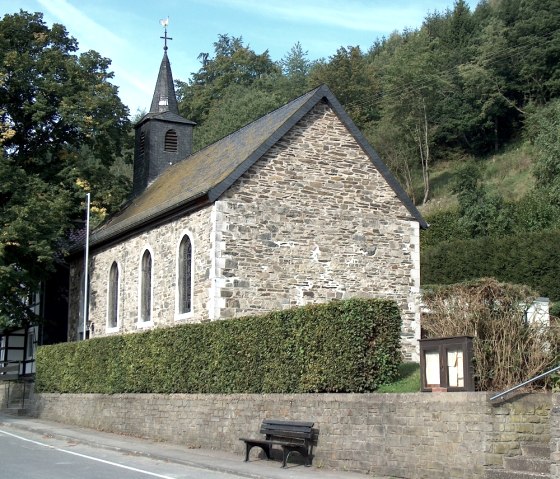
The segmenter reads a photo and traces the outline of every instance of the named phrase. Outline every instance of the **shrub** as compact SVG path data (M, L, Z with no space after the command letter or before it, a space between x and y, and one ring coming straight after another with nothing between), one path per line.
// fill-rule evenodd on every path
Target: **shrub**
M505 389L531 378L540 373L553 364L557 356L558 337L553 328L538 322L528 323L524 315L524 309L534 301L536 294L527 287L500 283L493 279L484 279L474 282L451 285L426 292L423 299L428 312L422 319L422 331L429 337L473 336L475 379L477 390L492 390Z
M541 295L549 297L553 301L560 300L560 248L560 229L500 237L487 237L465 240L455 240L424 248L421 253L421 265L422 283L441 285L457 283L462 281L486 277L494 277L503 282L528 285Z
M271 313L267 315L156 329L139 333L97 338L81 342L44 346L38 349L36 384L37 391L67 393L294 393L317 392L359 392L375 390L379 384L389 382L397 376L400 359L400 311L393 301L353 299Z

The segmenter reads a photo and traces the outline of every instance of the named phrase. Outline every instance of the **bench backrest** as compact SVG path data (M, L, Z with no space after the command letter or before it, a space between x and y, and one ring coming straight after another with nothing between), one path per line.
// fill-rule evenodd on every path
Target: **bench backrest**
M267 439L278 438L296 440L303 442L307 442L312 440L314 436L313 426L314 422L307 422L287 421L266 419L262 422L260 432L266 435Z

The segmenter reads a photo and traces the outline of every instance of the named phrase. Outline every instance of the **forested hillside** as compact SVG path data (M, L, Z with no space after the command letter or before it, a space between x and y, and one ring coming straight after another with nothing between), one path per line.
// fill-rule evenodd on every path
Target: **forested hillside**
M256 53L239 38L220 34L211 53L200 53L201 68L185 82L178 82L181 114L197 122L196 147L201 148L298 95L324 82L329 86L422 211L431 226L423 235L423 284L440 284L490 275L505 281L524 283L535 288L537 293L558 301L560 297L554 278L560 277L560 81L560 3L556 0L489 0L480 2L473 12L463 0L458 0L452 9L427 15L420 29L393 33L388 38L372 39L371 46L342 46L329 58L310 62L303 46L297 42L281 61L273 61L267 52ZM510 254L494 262L479 254L482 246L489 251L506 251ZM443 273L453 263L454 274Z

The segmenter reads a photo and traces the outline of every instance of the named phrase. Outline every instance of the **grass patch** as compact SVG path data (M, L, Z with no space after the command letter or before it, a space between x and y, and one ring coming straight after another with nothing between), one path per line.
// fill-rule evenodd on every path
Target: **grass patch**
M429 215L444 210L448 210L457 206L456 197L451 192L454 183L461 168L468 163L475 163L482 167L482 177L485 185L491 195L499 195L507 201L516 202L528 193L534 186L535 182L532 172L535 153L532 146L527 142L520 141L506 146L498 153L481 158L467 157L450 161L440 161L432 165L430 176L430 200L424 205L418 205L422 214ZM413 175L414 187L417 201L422 199L422 178L420 170L414 170Z
M420 391L420 367L418 363L402 363L399 367L399 376L398 380L392 383L380 386L377 390L378 393L411 393Z

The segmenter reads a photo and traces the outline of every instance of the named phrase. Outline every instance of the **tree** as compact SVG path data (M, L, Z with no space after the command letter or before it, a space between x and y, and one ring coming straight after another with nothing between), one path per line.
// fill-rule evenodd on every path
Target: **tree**
M377 103L373 99L379 92L378 88L372 79L373 73L373 67L367 55L363 54L359 46L340 47L335 54L327 61L318 61L310 71L309 84L314 86L325 84L331 89L358 127L363 128L380 117Z
M179 108L182 115L199 124L203 124L213 106L223 99L227 88L232 85L255 86L263 89L270 88L269 77L280 76L280 68L271 60L267 51L257 55L249 46L245 46L241 37L232 37L227 34L221 34L214 44L214 56L204 53L200 53L201 67L198 72L192 74L188 82L177 82L179 101Z
M511 84L522 98L524 104L531 102L542 104L560 94L560 3L556 0L503 0L497 4L496 14L504 24L507 30L508 47L507 52L512 72Z
M77 41L69 36L62 25L54 24L50 29L43 21L42 14L22 12L5 16L0 21L0 121L3 145L0 164L0 325L18 325L36 319L25 306L25 301L47 277L64 253L67 234L83 216L84 189L92 192L94 206L101 215L119 205L128 190L128 180L122 176L116 177L108 173L128 140L128 110L117 97L117 88L110 83L109 60L92 51L79 54Z
M386 55L378 55L375 62L379 71L378 75L382 88L380 128L388 129L384 124L389 124L399 132L395 136L403 144L399 151L414 152L414 163L422 170L423 186L423 204L428 200L430 192L430 171L433 153L434 140L438 127L434 113L435 106L439 97L445 95L449 85L436 71L438 52L435 48L437 42L432 41L424 30L416 32L409 32L392 42L398 42L396 47Z
M528 137L533 143L536 149L536 159L534 171L538 189L546 189L550 191L552 197L556 199L555 204L560 206L560 99L556 99L545 106L537 109L529 114L526 123L526 128Z
M285 84L283 95L284 94L286 100L294 98L304 93L308 90L308 80L310 72L313 67L314 63L307 59L308 52L303 50L300 42L297 42L284 57L280 60L279 65L282 70L282 79Z
M468 163L460 170L452 190L457 196L459 204L460 224L473 238L485 236L497 236L511 233L512 223L512 215L508 207L500 197L489 194L487 190L481 181L482 176L480 168L472 163Z
M205 122L197 128L194 138L194 149L198 150L239 129L259 117L278 107L283 101L282 96L256 88L242 85L233 84L223 90L223 97L213 103L207 115Z

